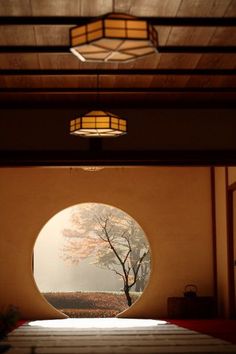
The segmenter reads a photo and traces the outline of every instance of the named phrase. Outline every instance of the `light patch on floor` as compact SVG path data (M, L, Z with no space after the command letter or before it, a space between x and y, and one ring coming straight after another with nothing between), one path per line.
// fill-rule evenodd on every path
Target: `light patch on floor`
M32 326L48 328L81 328L79 329L88 328L98 328L96 329L105 328L113 329L118 328L133 328L154 327L160 325L166 324L168 322L162 320L138 319L130 319L108 318L83 318L79 319L75 318L68 318L70 319L55 320L51 320L33 321L28 323L29 326Z
M177 353L188 354L193 353L197 354L204 353L236 353L236 346L226 341L180 327L165 321L142 319L99 318L90 318L54 320L32 321L14 330L3 343L13 346L6 354L87 354L92 353L115 354L172 354Z

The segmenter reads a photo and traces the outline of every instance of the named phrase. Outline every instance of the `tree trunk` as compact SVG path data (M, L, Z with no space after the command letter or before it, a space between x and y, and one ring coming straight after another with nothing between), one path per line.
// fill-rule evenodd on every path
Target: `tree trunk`
M139 286L140 290L138 291L142 292L144 290L145 284L145 280L144 276L141 280L140 278Z
M128 305L129 306L131 306L132 302L132 300L129 293L129 287L128 286L124 286L124 290Z
M135 291L137 292L141 292L142 291L141 286L141 282L140 278L137 278L135 286Z

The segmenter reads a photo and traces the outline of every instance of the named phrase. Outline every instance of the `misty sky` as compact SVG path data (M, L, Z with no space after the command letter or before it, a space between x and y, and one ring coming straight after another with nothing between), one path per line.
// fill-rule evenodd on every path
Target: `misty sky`
M101 269L91 264L92 259L87 259L76 265L65 262L62 258L62 251L64 242L64 238L62 233L63 229L70 227L70 218L72 208L67 208L62 211L51 218L41 231L36 242L34 250L34 275L37 286L41 292L74 291L120 291L122 287L122 281L111 271Z

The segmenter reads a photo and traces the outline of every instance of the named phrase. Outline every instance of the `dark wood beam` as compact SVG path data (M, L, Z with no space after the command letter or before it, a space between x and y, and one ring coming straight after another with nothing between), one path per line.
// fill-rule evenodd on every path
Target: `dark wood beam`
M217 304L218 296L218 285L217 278L218 280L217 267L217 235L216 214L216 201L215 180L215 169L212 165L210 169L211 190L211 210L212 230L212 257L213 277L213 293ZM217 308L216 310L216 314L218 314Z
M200 150L202 151L190 150L152 151L81 151L77 150L67 151L28 151L0 151L0 167L31 166L74 166L99 165L104 166L117 165L146 166L150 165L155 166L209 166L236 165L236 150Z
M104 93L155 93L188 93L188 92L199 93L205 92L209 93L219 93L217 92L223 93L227 92L228 93L232 93L236 92L236 87L160 87L156 88L151 87L145 88L113 88L115 87L107 88L71 88L67 87L63 88L64 87L56 88L34 88L22 87L18 88L12 87L13 88L6 87L8 88L0 88L0 93L16 93L35 94L42 93L49 94L60 93L64 94L79 93L97 93L95 92Z
M187 53L191 54L198 53L204 54L221 53L236 53L236 46L185 46L187 45L179 46L173 46L167 45L169 46L158 46L158 53ZM70 46L36 46L32 45L28 46L27 45L23 46L22 45L18 46L13 46L7 45L9 46L0 46L0 53L5 53L3 54L12 53L61 53L65 54L66 53L70 53Z
M115 109L140 109L147 109L147 107L151 109L169 109L173 110L180 109L193 109L197 110L202 109L236 109L236 94L233 94L235 98L222 98L223 94L219 92L216 97L203 98L203 95L208 95L204 92L202 96L199 92L194 94L195 98L185 97L186 93L183 93L183 97L177 99L162 100L159 95L166 97L166 96L171 94L165 93L155 94L147 101L141 97L134 95L129 95L129 100L119 99L115 101L110 98L103 100L103 106L109 111ZM94 95L89 101L88 96L85 100L83 97L70 99L63 98L61 94L57 100L48 100L45 94L41 95L40 94L32 96L31 95L29 100L27 94L22 95L19 97L14 94L6 94L12 96L6 98L6 95L0 95L0 105L1 109L43 109L78 109L91 110L91 108L97 109L96 102ZM224 95L228 95L226 92Z
M236 53L236 46L186 46L187 45L179 46L173 46L167 45L169 46L159 46L157 49L159 53L171 53L176 54L180 53L193 54L198 54L196 53L203 54L224 53Z
M111 76L117 76L126 75L130 76L143 75L152 75L150 76L159 75L189 75L187 76L200 75L214 76L216 75L229 76L236 75L236 69L186 69L180 69L176 68L176 69L116 69L45 69L28 69L24 70L18 69L0 70L0 76L56 76L60 75L75 76L88 75Z
M48 45L48 46L22 45L18 46L13 46L7 45L9 46L0 46L0 53L47 53L60 53L64 54L67 53L71 53L70 51L70 47L68 46L52 46Z
M234 209L235 208L234 201L234 196L235 190L231 188L229 190L228 183L228 168L225 168L225 175L226 185L225 187L227 192L226 195L226 201L227 229L227 251L228 257L227 261L228 275L228 285L229 283L228 292L229 314L230 318L235 318L236 313L235 294L236 289L235 284L235 273L234 269L235 263L234 265L235 260L234 253L234 234L235 230Z
M138 17L139 19L148 21L151 24L155 26L195 26L214 27L221 26L223 27L236 26L236 17ZM31 16L0 16L0 25L83 25L87 23L92 21L97 20L98 17L68 16L69 17L51 16L41 16L37 17Z

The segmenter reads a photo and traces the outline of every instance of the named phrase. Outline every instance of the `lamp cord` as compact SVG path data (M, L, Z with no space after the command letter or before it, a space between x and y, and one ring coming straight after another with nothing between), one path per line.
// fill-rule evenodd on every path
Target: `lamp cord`
M93 153L98 153L102 151L102 139L99 137L94 137L89 139L89 151ZM99 75L97 72L96 81L96 107L93 109L97 111L100 110L99 99Z
M112 11L114 14L115 10L115 0L112 0Z

